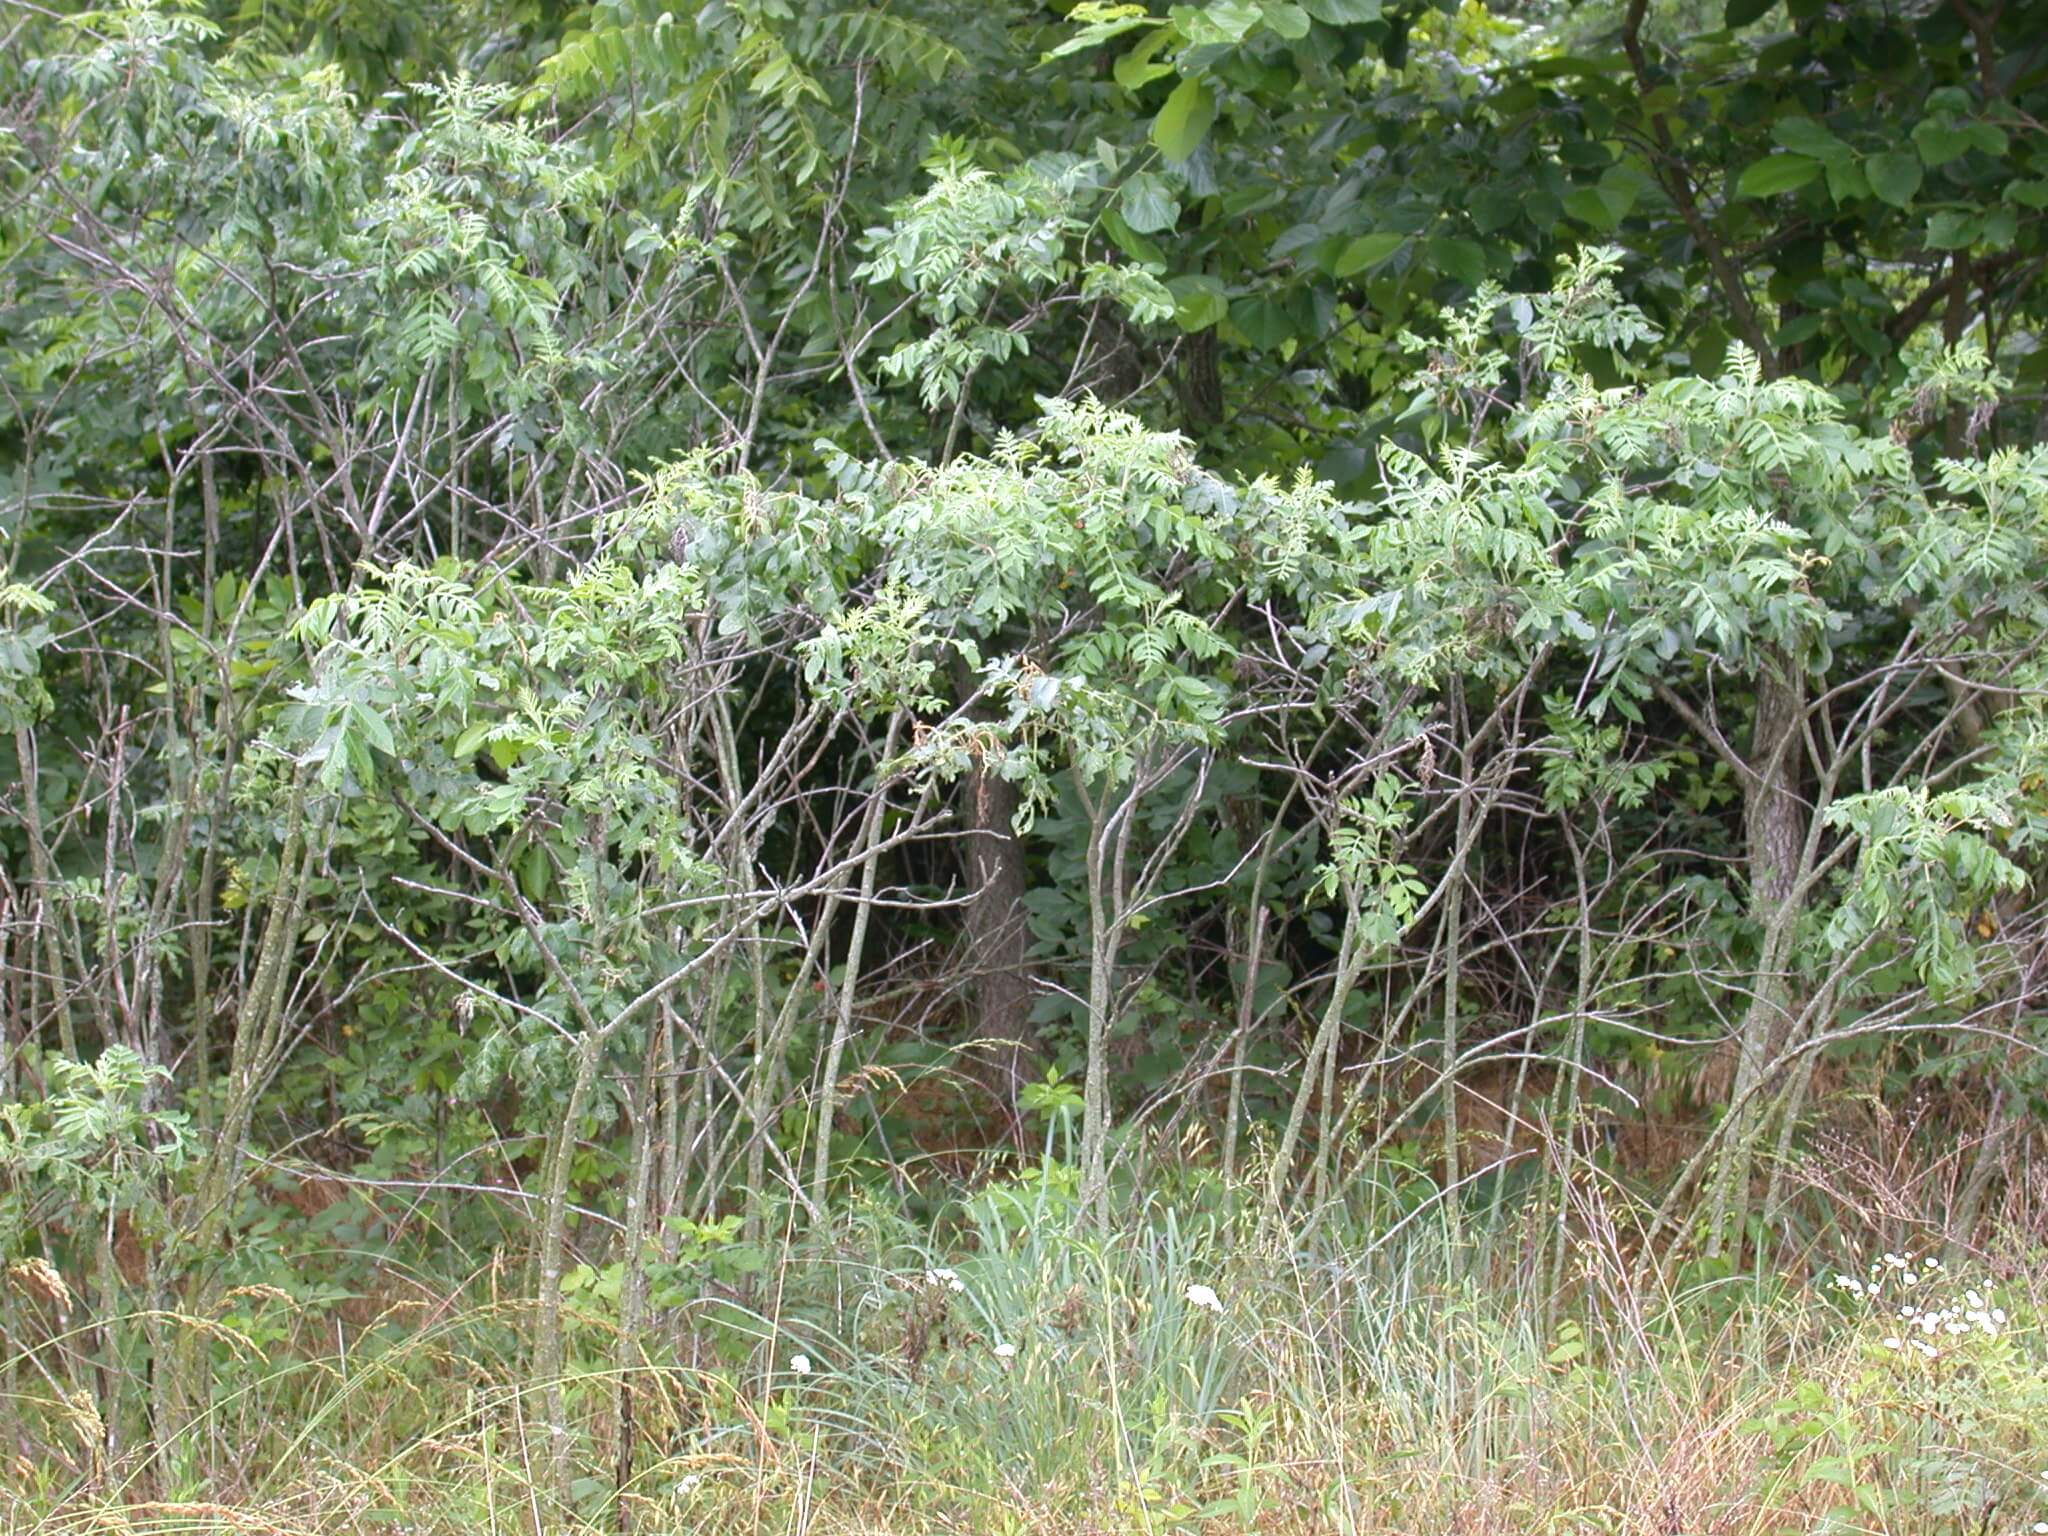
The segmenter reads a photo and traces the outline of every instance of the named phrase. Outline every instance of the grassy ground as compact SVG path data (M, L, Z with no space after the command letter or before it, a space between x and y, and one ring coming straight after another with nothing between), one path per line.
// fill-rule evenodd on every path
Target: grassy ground
M1623 1211L1583 1193L1561 1217L1539 1209L1450 1232L1440 1209L1398 1225L1340 1213L1288 1243L1261 1237L1238 1198L1152 1202L1103 1236L1075 1229L1057 1192L1025 1182L984 1191L945 1221L946 1252L893 1210L859 1209L829 1239L790 1242L765 1269L714 1243L654 1277L654 1321L620 1352L613 1270L578 1271L567 1497L551 1470L541 1396L519 1367L532 1316L516 1263L494 1263L461 1280L394 1273L372 1303L313 1302L284 1288L243 1291L219 1318L163 1320L212 1351L214 1398L162 1458L103 1454L90 1384L67 1398L53 1304L20 1272L10 1286L12 1473L0 1476L0 1528L21 1533L323 1532L1292 1532L1516 1533L2033 1532L2048 1516L2048 1255L2017 1237L1942 1259L1922 1242L1852 1256L1816 1237L1803 1256L1747 1273L1645 1262Z

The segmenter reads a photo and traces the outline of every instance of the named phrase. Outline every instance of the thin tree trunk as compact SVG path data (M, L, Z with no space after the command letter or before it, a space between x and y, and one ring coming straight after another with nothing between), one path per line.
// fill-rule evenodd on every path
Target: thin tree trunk
M1767 656L1756 682L1755 719L1745 797L1745 834L1752 918L1758 932L1758 954L1749 1004L1739 1028L1731 1113L1738 1117L1724 1145L1717 1172L1706 1251L1709 1258L1721 1256L1731 1239L1738 1249L1747 1217L1750 1173L1760 1122L1759 1088L1791 1019L1790 941L1797 914L1792 904L1807 840L1808 812L1800 792L1800 751L1805 702L1804 675L1794 658L1776 652Z
M1239 995L1236 1036L1233 1044L1229 1081L1229 1094L1222 1150L1222 1177L1227 1186L1235 1175L1240 1124L1243 1112L1243 1083L1250 1036L1256 1014L1256 993L1266 947L1267 912L1255 881L1254 903L1250 918L1250 935L1244 952L1246 971ZM1262 864L1259 878L1263 880L1264 868Z
M1287 1176L1318 1084L1325 1055L1334 1051L1346 1004L1368 952L1359 930L1359 910L1355 899L1348 902L1335 976L1315 1036L1303 1061L1294 1099L1269 1173L1260 1225L1266 1229L1281 1213Z
M966 832L965 851L971 897L965 911L966 946L971 978L972 1033L979 1076L997 1092L1013 1135L1022 1135L1016 1100L1026 1081L1034 1075L1040 1050L1031 1018L1032 998L1027 966L1029 935L1024 906L1027 881L1024 848L1012 825L1019 804L1015 785L979 764L963 777L961 791Z
M853 1013L877 879L878 845L886 802L885 774L896 750L905 715L899 710L891 716L877 770L877 779L860 834L863 853L858 902L839 985L834 1030L827 1050L820 1083L810 1195L812 1222L822 1224L830 1162L830 1142L843 1057L853 1033Z
M667 1061L668 1031L657 1025L650 1029L640 1077L627 1103L633 1139L626 1194L622 1237L619 1330L615 1348L617 1443L615 1467L615 1506L618 1532L623 1536L630 1530L631 1500L625 1496L633 1475L637 1429L635 1413L640 1373L647 1361L642 1334L646 1295L645 1251L647 1246L656 1144L654 1129L659 1113L658 1075Z
M580 1122L593 1087L610 1028L586 1030L579 1043L576 1072L560 1126L552 1141L545 1167L543 1230L538 1258L540 1313L536 1332L532 1375L541 1388L552 1489L565 1510L570 1498L572 1440L567 1420L564 1374L567 1360L563 1299L569 1187Z

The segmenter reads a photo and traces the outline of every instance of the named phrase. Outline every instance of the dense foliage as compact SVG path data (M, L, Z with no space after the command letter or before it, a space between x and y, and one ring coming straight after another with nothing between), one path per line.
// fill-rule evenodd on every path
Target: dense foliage
M886 1488L893 1458L1045 1478L1127 1521L1254 1520L1261 1439L1323 1432L1310 1402L1372 1389L1376 1450L1404 1443L1396 1400L1502 1437L1588 1419L1595 1333L1618 1382L1764 1293L1895 1248L1984 1264L2038 1242L2048 815L2048 7L1751 0L1518 9L1373 0L708 2L702 5L133 0L96 10L4 0L0 28L0 1416L30 1509L248 1483L220 1423L261 1422L282 1360L391 1350L394 1382L489 1358L513 1373L529 1524L701 1507L690 1455L844 1456L851 1485ZM1984 1296L1960 1292L1941 1320L1984 1339L1962 1399L1821 1372L1744 1419L1757 1510L1837 1488L1851 1519L1980 1523L2033 1507L2048 1371ZM1430 1265L1416 1327L1460 1316L1525 1378L1516 1430L1462 1418L1467 1360L1430 1396L1344 1287L1407 1286ZM1217 1331L1198 1273L1243 1266L1336 1361L1332 1378ZM1110 1420L1053 1395L969 1457L975 1418L901 1395L1038 1381L1024 1314ZM469 1297L466 1344L420 1343L392 1309L400 1289ZM497 1432L472 1381L418 1441ZM1097 1500L1103 1464L1033 1459L1102 1439L1119 1492ZM1878 1475L1859 1412L1909 1448Z

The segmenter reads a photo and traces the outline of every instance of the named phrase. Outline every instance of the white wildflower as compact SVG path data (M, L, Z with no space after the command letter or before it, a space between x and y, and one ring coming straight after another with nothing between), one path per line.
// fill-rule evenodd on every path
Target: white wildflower
M1014 1358L1017 1353L1017 1348L1013 1343L1001 1342L994 1345L993 1352L997 1358L1007 1360Z
M812 1363L807 1355L799 1353L791 1357L788 1367L797 1375L809 1375L812 1368Z
M1193 1306L1207 1309L1220 1314L1223 1309L1219 1296L1212 1288L1205 1284L1195 1283L1186 1287L1185 1298Z

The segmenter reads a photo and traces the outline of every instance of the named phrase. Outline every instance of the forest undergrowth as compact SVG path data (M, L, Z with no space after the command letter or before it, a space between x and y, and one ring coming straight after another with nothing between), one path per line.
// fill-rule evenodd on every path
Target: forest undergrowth
M564 1500L550 1471L549 1417L526 1357L536 1304L515 1253L457 1275L389 1250L355 1257L365 1288L249 1286L226 1294L216 1314L153 1319L209 1356L211 1395L164 1444L111 1455L89 1376L67 1377L84 1299L49 1265L17 1264L7 1278L43 1332L7 1344L46 1384L0 1409L37 1456L13 1452L0 1517L10 1536L371 1532L1194 1532L1523 1533L2033 1532L2048 1507L2048 1168L2014 1166L1973 1236L1942 1232L1938 1208L1956 1192L1940 1157L1904 1143L1887 1150L1892 1177L1837 1205L1829 1169L1814 1166L1750 1263L1655 1258L1645 1207L1611 1171L1559 1144L1544 1148L1565 1206L1443 1201L1426 1172L1397 1160L1358 1178L1289 1233L1260 1229L1256 1168L1232 1185L1195 1160L1154 1176L1103 1231L1077 1220L1077 1172L1047 1153L915 1202L864 1196L825 1234L786 1233L749 1250L730 1223L693 1227L677 1265L655 1268L652 1317L621 1352L617 1264L581 1264L568 1275L570 1478ZM350 1268L308 1247L308 1274Z
M0 0L0 1536L1226 1535L2048 1536L2048 6L2008 0L694 0Z

